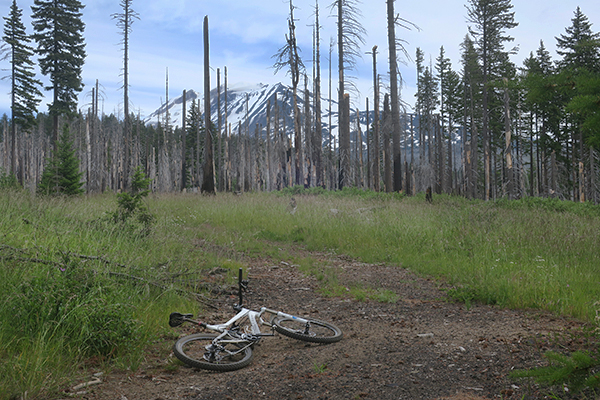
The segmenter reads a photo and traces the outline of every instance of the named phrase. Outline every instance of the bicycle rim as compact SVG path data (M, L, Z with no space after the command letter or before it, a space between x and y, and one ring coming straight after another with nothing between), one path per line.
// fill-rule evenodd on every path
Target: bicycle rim
M332 343L341 340L343 335L340 329L331 323L313 319L309 319L309 326L294 319L290 318L277 318L273 321L276 331L291 338L303 341L317 343Z
M215 371L233 371L247 366L250 362L253 355L251 347L240 343L228 343L224 341L219 342L217 350L209 351L206 347L211 345L217 335L203 334L193 334L179 339L175 344L173 348L173 352L177 358L186 364L192 367Z

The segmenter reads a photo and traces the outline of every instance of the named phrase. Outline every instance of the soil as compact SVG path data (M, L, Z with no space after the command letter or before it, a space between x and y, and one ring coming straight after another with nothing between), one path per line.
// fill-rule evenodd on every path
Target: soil
M168 350L177 337L194 332L197 328L175 328L173 335L156 344L156 351L149 353L143 365L137 371L117 371L94 378L92 368L88 373L88 381L101 383L82 388L65 390L65 399L73 397L92 400L245 399L448 399L456 400L507 399L546 399L549 391L527 381L515 381L507 376L511 371L546 364L543 353L550 349L568 351L586 345L580 332L582 323L534 311L515 311L484 305L467 305L451 301L443 289L444 283L418 276L405 269L395 266L366 264L335 255L312 253L328 268L335 268L340 283L348 287L353 285L391 290L399 296L394 303L321 296L318 279L303 274L294 266L284 262L271 260L254 261L248 272L250 281L249 306L253 308L267 307L332 322L342 329L344 336L340 342L324 345L303 343L280 335L264 338L254 350L254 359L248 367L233 372L221 373L192 369L178 362ZM236 300L232 287L230 293L216 296L215 300L218 310L204 309L198 319L213 323L224 322L235 314L231 306ZM165 310L165 324L170 311L187 312L191 310ZM563 399L566 393L557 393Z

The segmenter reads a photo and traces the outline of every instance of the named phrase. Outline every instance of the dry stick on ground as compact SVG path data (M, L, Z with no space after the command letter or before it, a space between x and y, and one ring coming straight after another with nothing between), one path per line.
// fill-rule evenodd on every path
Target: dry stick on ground
M67 268L66 264L57 261L47 260L31 257L20 257L12 255L0 256L0 260L26 262L31 262L40 264L51 265L62 268ZM108 271L109 276L123 277L132 280L137 283L141 283L151 285L164 290L168 290L169 287L149 280L144 278L132 275ZM171 287L175 291L189 295L194 296L196 300L209 307L217 309L206 297L201 294L192 292L176 287ZM83 259L98 260L108 264L115 264L125 268L128 266L113 262L102 257L81 255L69 252L64 254L72 255ZM26 253L26 249L21 249L6 245L0 245L0 250L6 249L22 253ZM182 275L180 274L176 274L175 277Z
M148 280L144 278L122 273L113 272L109 272L109 276L114 276L121 277L133 280L135 282L151 285L164 290L168 290L169 287ZM212 304L201 294L187 291L187 290L175 287L171 288L178 292L194 296L197 300L205 305L214 309L219 309Z

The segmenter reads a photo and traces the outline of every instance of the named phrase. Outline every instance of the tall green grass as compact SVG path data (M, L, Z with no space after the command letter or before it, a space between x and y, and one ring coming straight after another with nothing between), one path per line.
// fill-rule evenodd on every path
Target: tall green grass
M383 262L408 268L420 273L438 277L454 286L453 295L468 301L480 301L515 308L537 308L594 322L600 298L600 277L598 245L600 241L600 210L595 206L536 199L508 202L481 202L437 195L433 204L427 204L423 196L403 197L399 195L347 190L340 192L306 191L296 188L284 193L204 196L189 194L150 196L146 204L157 219L149 235L114 223L105 217L116 209L116 197L110 194L87 197L38 199L23 192L0 191L0 321L0 375L0 399L28 393L30 397L45 397L69 383L85 360L97 360L100 369L115 365L136 369L149 343L168 332L166 324L169 311L196 311L200 306L179 293L177 287L199 292L198 284L206 279L205 270L219 266L234 270L256 258L270 257L288 261L294 257L294 247L349 255L367 262ZM394 301L390 293L369 292L365 289L356 295ZM298 260L308 271L320 271L316 260ZM295 211L289 206L291 195L297 200Z
M117 206L113 196L100 196L92 198L61 198L39 199L22 192L9 191L0 194L0 325L0 377L0 399L27 396L31 398L50 396L80 373L79 367L84 360L94 360L99 369L114 365L135 369L144 357L144 351L151 340L167 331L165 311L179 307L198 309L194 302L181 297L167 278L187 268L188 277L194 280L204 265L205 256L198 256L184 265L178 262L182 243L159 236L145 237L112 222L105 214Z
M593 322L598 306L594 304L600 300L600 251L600 207L546 199L491 202L472 201L446 196L437 196L433 205L427 204L422 196L400 198L392 195L361 196L339 193L310 195L293 192L298 208L291 214L288 196L268 194L220 195L213 197L176 197L171 201L157 202L156 208L167 207L172 219L177 217L180 226L227 248L258 255L275 251L268 243L300 244L311 250L343 253L367 262L385 262L409 268L420 273L441 277L471 299L509 307L525 308L534 307Z

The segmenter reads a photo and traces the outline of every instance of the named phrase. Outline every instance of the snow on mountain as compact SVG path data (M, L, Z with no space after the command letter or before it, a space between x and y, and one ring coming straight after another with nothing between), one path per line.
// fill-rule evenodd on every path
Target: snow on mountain
M251 84L242 83L231 85L227 91L227 101L225 101L224 87L221 88L221 117L224 130L225 116L227 112L227 123L231 125L232 133L237 134L241 122L242 133L247 129L254 135L257 123L260 131L264 135L267 119L267 108L270 101L271 109L271 118L274 118L274 105L277 100L280 119L280 129L286 128L288 135L293 132L292 117L293 113L292 88L280 83L272 84ZM177 97L170 100L168 104L170 126L182 126L182 116L183 94ZM322 97L322 127L324 142L329 142L329 100ZM167 107L166 103L155 111L146 119L144 123L155 125L159 122L164 123ZM189 90L185 93L188 111L194 100L199 101L201 114L204 110L203 95L193 90ZM216 126L218 120L217 107L218 109L217 88L211 90L211 119ZM332 101L332 131L335 138L337 135L337 102ZM298 89L297 96L297 102L300 113L304 112L304 92ZM311 109L314 110L311 94ZM270 127L273 129L273 119Z
M248 129L250 135L254 135L258 123L260 135L266 136L267 108L270 101L271 107L271 133L274 128L274 105L276 100L279 108L279 129L284 129L288 136L293 136L293 113L292 88L281 83L271 84L257 84L239 83L228 86L226 103L224 88L221 88L221 116L222 130L225 131L225 116L227 112L227 123L231 126L232 134L239 134L240 126L244 135ZM419 118L413 114L401 114L401 122L402 136L401 145L403 149L411 145L411 136L419 127ZM181 126L183 95L170 100L168 106L171 126ZM329 128L329 99L322 97L321 108L321 116L323 145L328 146L330 141ZM337 138L338 108L337 101L331 100L331 130L337 146ZM204 113L203 94L190 89L186 94L188 111L194 99L200 103L200 113ZM156 125L159 120L163 123L167 106L163 105L146 119L146 123ZM218 121L217 106L217 89L212 89L211 94L211 119L216 126ZM350 134L351 146L354 146L356 138L356 110L350 110ZM366 111L360 111L359 116L363 144L366 148L367 116ZM297 95L298 108L303 122L304 102L304 91L299 88ZM368 121L372 123L374 116L374 110L370 110ZM419 147L418 134L414 139L414 146ZM314 114L313 102L311 94L311 108ZM302 132L305 126L301 121Z

